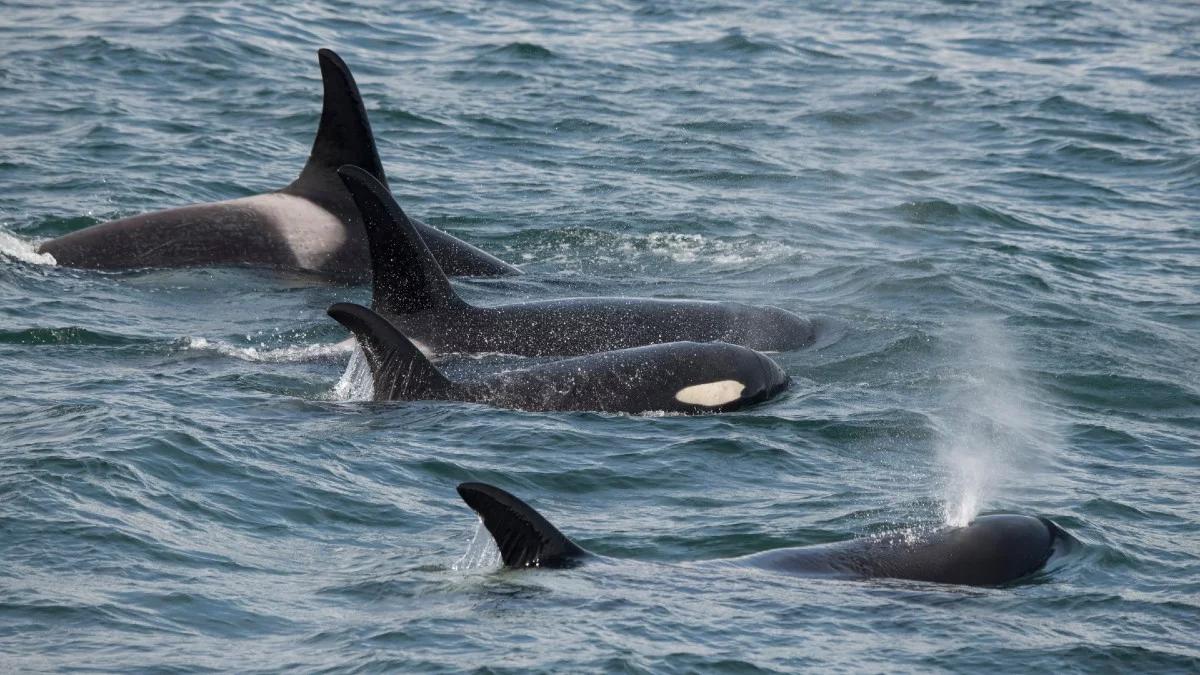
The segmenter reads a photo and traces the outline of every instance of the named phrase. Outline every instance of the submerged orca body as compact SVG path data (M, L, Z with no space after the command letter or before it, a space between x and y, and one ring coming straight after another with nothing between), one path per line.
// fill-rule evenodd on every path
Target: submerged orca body
M735 410L767 399L785 389L790 378L768 357L746 348L722 343L677 342L600 353L507 371L478 380L451 382L397 328L370 309L342 302L331 307L328 314L354 333L367 358L372 376L376 400L449 400L484 403L500 407L539 411L587 411L637 413L659 411L692 414Z
M107 269L241 265L297 270L343 281L367 281L370 277L369 252L358 209L336 174L338 167L348 163L363 167L379 182L387 184L362 99L347 65L333 52L324 48L318 52L324 87L324 100L320 124L308 162L296 181L276 192L215 203L193 205L106 222L44 242L38 252L51 254L58 264L69 267ZM490 276L518 272L515 268L474 247L422 223L413 222L446 272L451 275Z
M719 341L765 351L783 351L807 346L815 340L813 323L783 309L724 302L619 298L582 298L523 303L491 307L475 307L461 300L453 290L439 261L419 227L404 214L389 192L370 172L350 165L339 171L359 207L368 239L373 270L373 308L433 353L467 353L496 352L527 356L572 356L655 344L683 341L706 342Z
M855 579L888 578L976 586L996 586L1015 581L1041 570L1054 555L1069 550L1075 540L1048 519L1019 515L983 515L964 527L946 528L915 536L900 535L862 538L839 543L773 550L736 559L714 561L710 564L747 566L790 575ZM479 483L463 483L456 488L465 502L478 514L498 546L504 566L512 568L539 567L562 568L578 565L593 556L567 538L536 511L516 497L496 487Z

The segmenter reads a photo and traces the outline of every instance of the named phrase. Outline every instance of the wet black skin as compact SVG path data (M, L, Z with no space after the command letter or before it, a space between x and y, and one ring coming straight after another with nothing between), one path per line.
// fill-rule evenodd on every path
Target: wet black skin
M812 323L776 307L758 307L737 303L666 299L606 298L575 298L532 302L492 307L459 306L437 311L400 314L381 312L405 332L434 353L502 353L529 356L572 356L670 342L722 342L760 351L790 351L812 344Z
M1065 534L1049 520L1021 515L1004 514L980 516L967 525L914 534L890 534L831 544L773 550L729 562L788 574L848 578L891 578L940 583L980 586L998 586L1026 577L1043 568L1057 548L1066 548Z
M494 352L527 356L573 356L661 343L719 341L763 351L782 351L803 348L815 341L814 323L785 310L737 303L671 299L579 298L520 303L491 307L474 307L458 297L420 233L386 189L367 172L355 167L343 167L340 172L364 219L374 268L372 308L400 328L403 333L433 353L469 353Z
M297 180L278 192L305 200L339 220L344 228L338 242L319 256L300 259L295 254L287 230L304 231L305 222L281 222L243 203L198 204L134 216L95 225L42 243L38 252L51 254L59 265L78 268L111 269L245 265L299 271L338 281L363 282L370 280L369 251L359 211L335 173L342 164L358 164L386 185L385 176L358 88L346 64L332 51L322 49L318 54L324 85L324 106L310 158ZM420 222L413 221L447 274L458 276L490 276L518 273L517 269L452 236Z
M980 516L966 526L862 538L831 544L778 549L733 559L705 561L696 564L717 568L745 567L794 576L849 579L894 579L973 586L1001 586L1027 577L1043 569L1051 559L1066 554L1079 543L1048 519L1010 514ZM560 568L579 566L599 557L577 546L531 507L504 490L481 483L463 483L457 488L461 497L478 514L496 542L507 568L545 567Z
M767 400L785 389L790 379L770 358L746 348L722 343L677 342L599 353L520 368L465 381L450 381L427 360L413 344L381 316L364 307L343 303L330 307L329 314L353 332L365 352L372 374L376 400L449 400L482 403L502 407L535 411L587 411L628 413L663 412L691 414L732 411ZM732 400L719 399L707 404L676 398L683 388L721 381L735 381L743 387Z

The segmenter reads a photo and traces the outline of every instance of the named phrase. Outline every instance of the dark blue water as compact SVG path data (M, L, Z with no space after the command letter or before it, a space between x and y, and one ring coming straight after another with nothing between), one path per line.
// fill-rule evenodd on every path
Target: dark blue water
M729 2L304 3L0 2L0 670L666 671L1198 669L1200 661L1200 79L1200 9L1192 2L817 3ZM321 102L315 48L334 47L355 69L397 197L409 211L525 268L525 277L459 283L464 296L481 303L598 294L706 298L773 304L822 319L827 329L817 347L776 356L795 381L783 399L740 413L699 418L514 412L453 403L374 404L355 399L344 332L323 314L330 302L367 299L367 291L247 269L102 273L60 269L32 255L35 242L118 216L263 192L291 182L306 158ZM1002 510L1052 517L1085 545L1062 566L1009 588L976 590L903 582L838 582L709 569L690 562L937 524ZM466 479L493 482L527 499L585 547L629 562L531 574L497 572L453 486Z

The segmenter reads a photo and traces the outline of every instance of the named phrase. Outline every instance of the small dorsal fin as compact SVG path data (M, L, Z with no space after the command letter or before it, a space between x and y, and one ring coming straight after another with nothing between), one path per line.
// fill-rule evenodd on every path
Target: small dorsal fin
M362 168L383 184L387 182L360 92L348 67L338 55L329 49L320 49L318 55L323 83L323 107L319 126L308 161L299 176L285 191L303 196L321 196L336 188L335 172L340 166L351 164Z
M396 327L370 309L351 303L339 303L330 307L327 313L354 334L367 359L373 380L375 400L428 400L445 399L453 385Z
M505 566L512 568L541 567L559 568L572 566L589 554L566 537L535 510L516 497L499 488L481 483L463 483L456 488L461 497L480 517L496 543Z
M344 166L337 171L359 209L367 236L370 253L373 285L372 306L378 310L397 315L435 310L468 307L457 295L418 230L395 201L387 187L374 178L369 172L354 166Z

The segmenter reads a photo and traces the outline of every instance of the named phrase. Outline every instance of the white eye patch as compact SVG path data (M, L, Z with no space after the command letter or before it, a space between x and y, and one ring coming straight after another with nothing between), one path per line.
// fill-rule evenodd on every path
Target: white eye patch
M683 403L712 407L722 405L737 400L745 388L744 384L735 380L723 380L689 386L678 391L675 395L675 399Z

